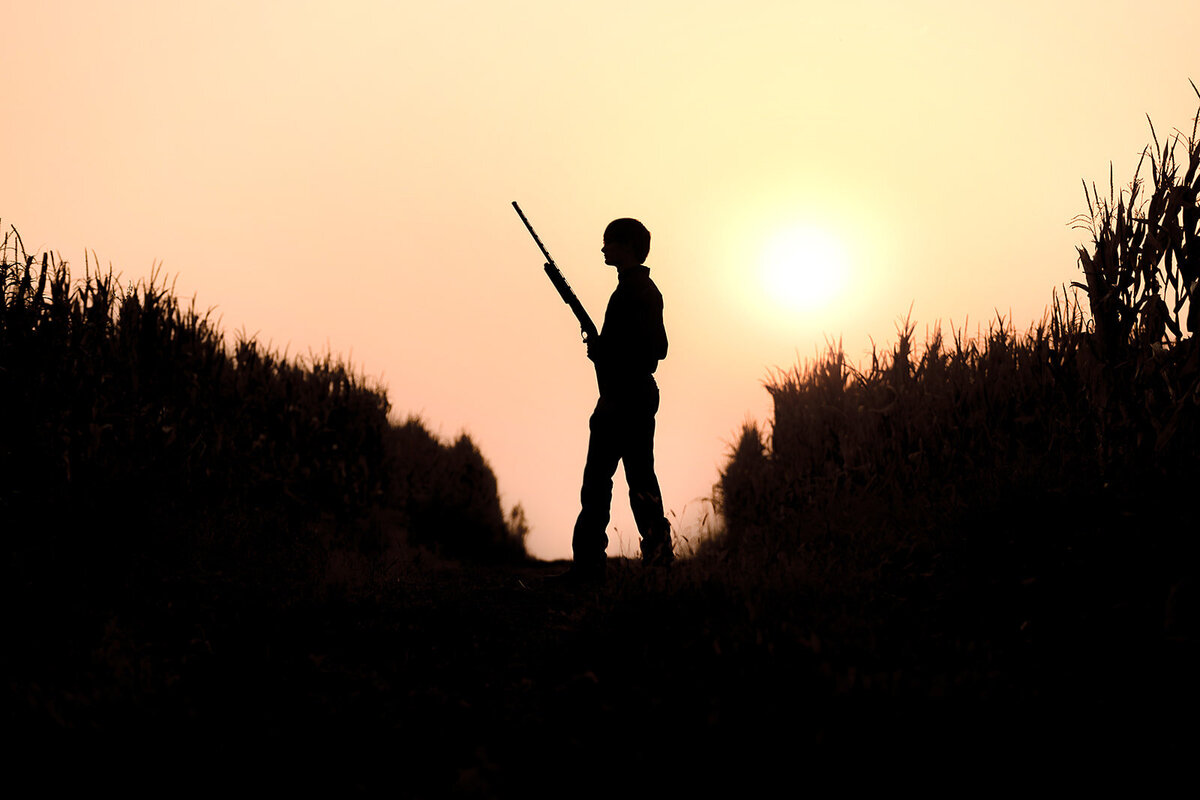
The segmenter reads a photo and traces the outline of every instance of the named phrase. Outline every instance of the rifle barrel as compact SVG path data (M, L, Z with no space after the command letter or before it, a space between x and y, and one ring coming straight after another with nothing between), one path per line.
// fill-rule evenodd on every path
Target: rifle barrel
M537 244L546 259L545 271L564 302L569 306L579 322L583 340L587 342L599 335L596 327L543 243L538 236L516 201L512 201L512 205L517 212L525 226Z
M520 217L522 221L548 262L552 264L555 263L549 252L539 237L516 201L512 201L512 205Z

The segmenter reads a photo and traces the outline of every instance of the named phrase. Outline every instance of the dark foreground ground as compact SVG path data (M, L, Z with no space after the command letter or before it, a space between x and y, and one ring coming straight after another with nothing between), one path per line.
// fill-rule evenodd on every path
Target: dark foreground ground
M1028 567L991 560L992 573L968 572L970 580L912 571L867 592L762 592L713 578L714 565L683 562L668 577L615 561L607 586L574 593L544 583L562 564L484 567L420 561L385 585L308 600L283 599L243 578L162 580L104 601L57 592L25 594L7 608L5 723L29 747L120 747L136 775L141 753L168 750L177 759L213 751L186 778L219 782L229 763L268 764L266 754L282 747L306 754L300 764L274 770L263 786L382 790L395 795L583 796L611 789L638 796L664 778L677 789L809 780L847 762L875 770L883 758L933 772L968 760L1010 769L1043 761L1063 766L1112 758L1164 768L1196 757L1197 665L1194 629L1178 624L1180 586L1114 588L1103 564Z

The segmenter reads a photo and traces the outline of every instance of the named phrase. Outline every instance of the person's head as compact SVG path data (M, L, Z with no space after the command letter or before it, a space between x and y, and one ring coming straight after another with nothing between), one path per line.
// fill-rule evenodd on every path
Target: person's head
M647 228L638 220L630 218L621 218L610 223L604 231L602 252L605 257L605 264L621 267L642 265L648 255L650 244L650 234Z

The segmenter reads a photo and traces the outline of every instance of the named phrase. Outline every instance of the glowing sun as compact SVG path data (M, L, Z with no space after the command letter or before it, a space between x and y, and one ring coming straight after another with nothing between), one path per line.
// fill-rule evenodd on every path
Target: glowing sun
M795 227L782 232L769 241L764 251L762 263L762 275L765 288L775 302L790 310L809 311L824 308L835 300L847 286L849 260L845 248L837 238L822 229L813 227Z

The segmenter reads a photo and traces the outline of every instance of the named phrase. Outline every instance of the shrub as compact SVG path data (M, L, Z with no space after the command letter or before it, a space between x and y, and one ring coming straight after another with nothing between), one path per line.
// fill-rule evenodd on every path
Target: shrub
M451 444L443 444L415 418L409 418L404 424L393 426L388 435L389 470L390 474L389 505L398 512L412 542L441 552L451 557L478 560L498 560L524 556L524 511L514 507L511 524L506 523L499 499L495 476L480 452L468 436L463 435Z

